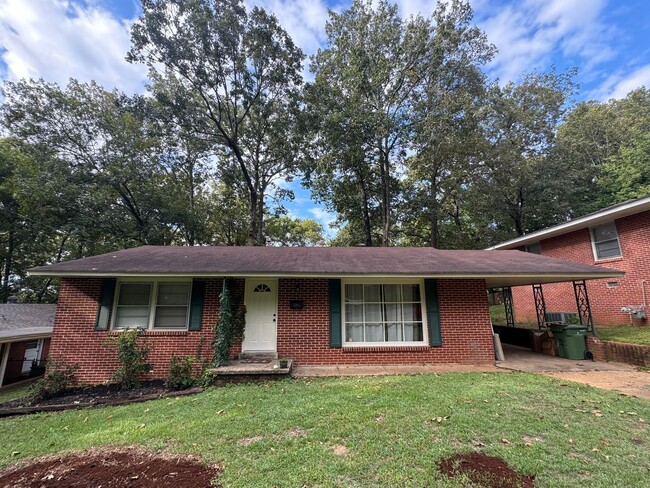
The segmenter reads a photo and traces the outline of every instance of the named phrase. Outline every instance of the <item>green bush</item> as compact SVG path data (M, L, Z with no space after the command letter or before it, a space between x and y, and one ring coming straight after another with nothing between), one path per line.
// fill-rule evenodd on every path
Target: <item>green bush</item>
M113 380L121 385L121 389L131 389L140 387L140 378L153 369L153 365L147 362L149 349L146 344L139 345L140 336L144 333L142 329L130 329L122 332L112 340L112 344L117 348L120 365L117 370L113 373Z
M171 389L178 390L189 388L196 384L196 380L192 373L192 367L195 360L193 356L189 356L179 357L172 355L170 363L170 369L168 377L165 383L166 387Z
M46 373L44 377L31 385L28 395L32 401L37 402L43 401L54 397L58 395L76 382L76 375L77 365L68 365L61 361L49 357L46 363Z

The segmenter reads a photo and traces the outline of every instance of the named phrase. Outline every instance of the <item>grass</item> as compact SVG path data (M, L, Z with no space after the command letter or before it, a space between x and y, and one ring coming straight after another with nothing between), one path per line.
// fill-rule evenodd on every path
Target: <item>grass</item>
M505 324L506 322L505 312L505 308L503 304L499 304L495 305L490 305L490 316L493 324Z
M439 458L461 451L479 450L502 457L519 472L535 476L539 487L589 486L594 487L627 486L650 486L650 459L646 454L650 446L650 402L590 387L525 373L453 373L437 375L365 377L286 380L260 385L241 385L210 389L202 394L130 405L35 415L0 420L0 467L30 457L97 446L135 444L203 456L207 461L221 463L225 470L219 480L225 487L292 486L462 486L463 480L448 480L436 471Z
M603 340L637 344L646 345L650 345L650 326L633 326L628 326L596 327L596 336Z
M9 401L18 398L22 397L27 395L28 390L31 385L25 385L27 386L18 387L14 389L5 390L0 392L0 403Z

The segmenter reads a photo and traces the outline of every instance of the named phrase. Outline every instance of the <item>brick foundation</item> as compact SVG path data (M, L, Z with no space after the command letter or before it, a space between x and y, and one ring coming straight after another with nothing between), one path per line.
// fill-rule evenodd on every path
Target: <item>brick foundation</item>
M615 220L622 253L622 257L598 261L594 261L589 228L542 240L541 244L542 255L592 265L597 265L626 272L624 277L588 281L587 286L593 318L596 325L630 325L630 318L628 314L621 312L621 307L643 304L642 283L645 279L646 300L650 300L650 211ZM547 312L576 312L576 305L572 283L544 284L543 289ZM512 288L516 322L537 322L531 285ZM634 320L634 324L648 324L647 319L643 321Z
M644 367L650 366L650 346L631 344L609 341L604 341L592 336L588 336L586 341L587 349L592 352L596 361L608 361L621 362Z
M291 358L299 365L348 364L402 364L425 363L490 363L494 361L493 344L485 284L484 280L439 280L438 287L443 346L329 348L329 320L328 281L324 279L280 279L278 295L277 338L277 350L279 357ZM115 348L109 345L110 338L119 332L94 330L101 280L93 278L64 278L61 284L50 356L79 365L78 378L81 383L97 383L110 380L112 373L118 366ZM172 353L179 356L195 355L202 340L201 358L210 360L212 356L211 344L218 315L221 280L207 279L201 331L146 331L146 341L150 348L149 360L155 366L149 378L166 378ZM244 280L237 280L233 295L238 298L243 296ZM289 308L289 300L302 300L305 308L298 310ZM231 350L231 357L237 357L242 348L239 340Z

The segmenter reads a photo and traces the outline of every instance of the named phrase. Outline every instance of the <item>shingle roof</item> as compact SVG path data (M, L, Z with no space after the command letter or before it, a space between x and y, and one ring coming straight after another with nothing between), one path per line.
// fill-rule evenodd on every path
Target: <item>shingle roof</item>
M0 304L0 339L4 340L10 338L14 340L22 337L26 338L37 335L41 336L46 335L51 335L53 326L56 308L56 304Z
M496 278L487 283L491 286L506 286L497 277L509 277L509 282L521 284L622 276L620 272L606 268L585 265L517 251L490 252L473 250L441 250L430 248L309 247L221 247L145 246L31 269L30 273L37 275L66 276L125 276L158 275L207 276L248 276L259 275L290 276L416 276L423 277Z

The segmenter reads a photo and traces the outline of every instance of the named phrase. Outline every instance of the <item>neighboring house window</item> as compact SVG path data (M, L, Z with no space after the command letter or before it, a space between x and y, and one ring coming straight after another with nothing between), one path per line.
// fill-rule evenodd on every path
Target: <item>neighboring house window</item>
M622 256L616 228L614 221L610 223L592 228L591 233L594 256L598 260Z
M525 246L525 251L530 253L539 254L541 255L541 247L540 242L538 242Z
M344 287L344 339L347 344L368 343L372 344L409 343L424 343L424 332L421 287L419 283L378 284L347 283Z
M119 282L114 314L113 328L117 329L132 328L157 329L182 329L187 328L191 286L191 282Z

